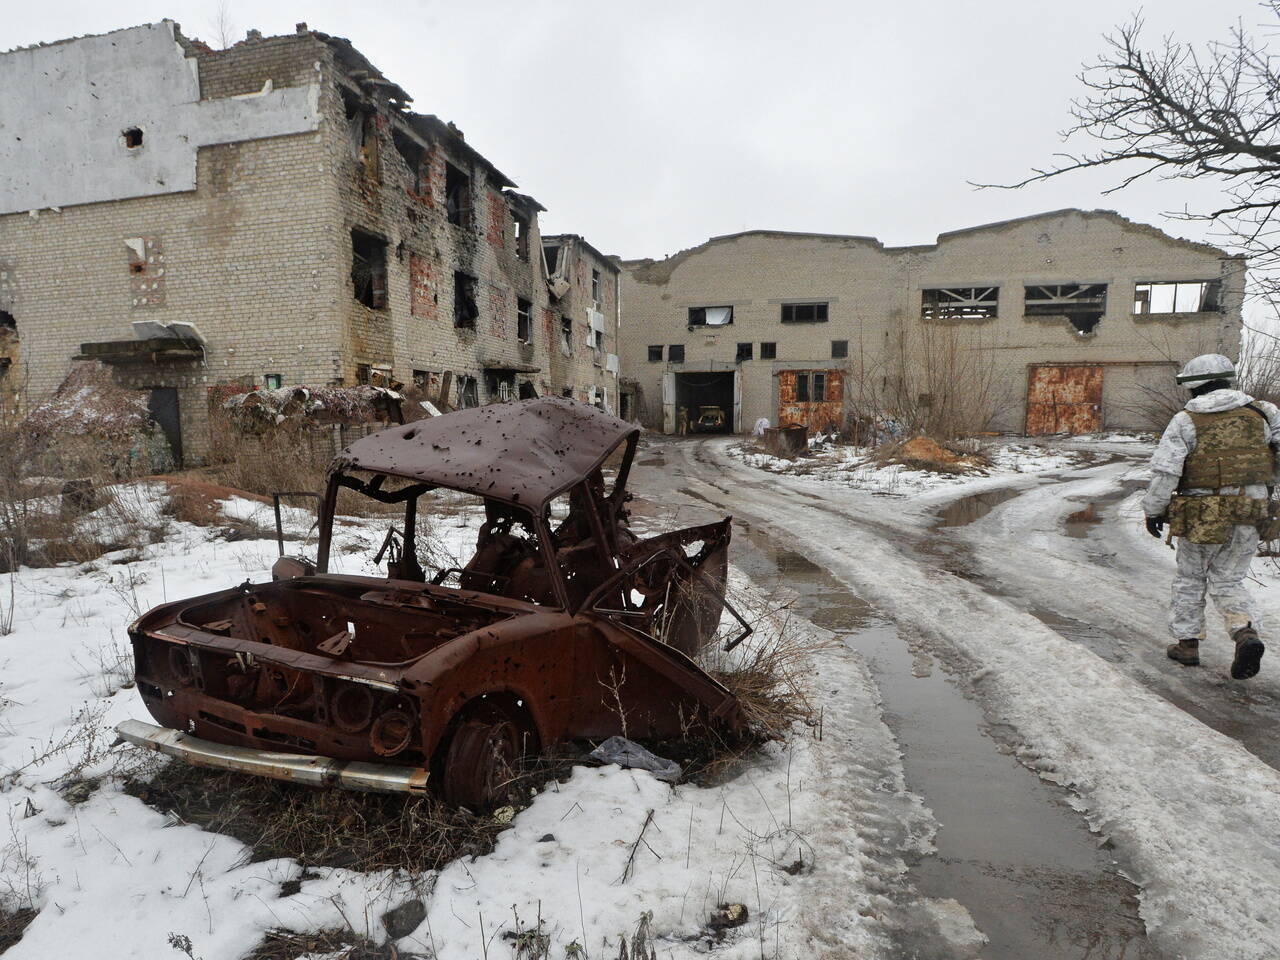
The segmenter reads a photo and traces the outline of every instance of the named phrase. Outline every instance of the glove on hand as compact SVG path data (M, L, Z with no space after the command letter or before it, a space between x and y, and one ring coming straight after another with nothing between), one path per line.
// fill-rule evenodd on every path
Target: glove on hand
M1166 521L1164 517L1147 517L1145 523L1146 529L1149 534L1156 538L1161 538Z

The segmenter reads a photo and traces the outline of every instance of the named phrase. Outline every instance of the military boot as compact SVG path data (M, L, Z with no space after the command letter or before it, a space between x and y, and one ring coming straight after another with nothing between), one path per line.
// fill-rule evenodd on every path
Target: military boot
M1253 626L1249 623L1233 632L1232 637L1235 643L1235 654L1229 675L1234 679L1249 679L1259 672L1261 659L1266 648Z
M1168 646L1167 653L1169 658L1186 666L1200 666L1199 649L1199 639L1192 638L1180 640Z

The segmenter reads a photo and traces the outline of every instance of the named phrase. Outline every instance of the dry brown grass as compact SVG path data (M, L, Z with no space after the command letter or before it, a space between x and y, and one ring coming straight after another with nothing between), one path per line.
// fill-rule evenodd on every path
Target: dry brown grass
M38 911L28 908L22 908L11 910L0 904L0 955L19 942L26 928L36 917Z
M881 465L896 464L912 469L956 475L983 472L990 464L989 459L977 450L967 450L958 443L940 443L928 436L915 436L903 441L881 444L873 451L873 459Z
M417 955L401 952L390 944L378 945L364 937L359 937L348 930L330 929L316 932L299 934L281 930L269 931L261 943L243 960L295 960L305 956L324 957L333 957L337 960L413 960Z
M447 805L433 796L407 798L401 795L361 793L339 789L316 789L242 774L214 772L175 762L166 764L150 780L134 779L126 782L125 791L176 820L236 838L250 848L252 861L289 857L306 866L338 867L362 871L399 869L417 873L437 869L462 856L475 856L487 853L506 824Z

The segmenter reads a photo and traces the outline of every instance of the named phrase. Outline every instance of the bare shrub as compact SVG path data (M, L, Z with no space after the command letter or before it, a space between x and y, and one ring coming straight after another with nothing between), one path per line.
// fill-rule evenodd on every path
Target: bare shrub
M153 522L146 492L127 482L171 465L166 442L149 419L144 395L117 386L100 363L78 364L53 396L23 417L0 422L0 561L9 571L23 564L39 565L92 559L104 551L149 541ZM92 524L81 519L92 513Z
M991 334L983 327L965 323L907 324L879 355L860 344L848 382L854 387L847 400L848 432L853 442L873 447L886 434L899 437L926 436L942 441L975 436L988 430L1013 400L1011 388L998 377Z

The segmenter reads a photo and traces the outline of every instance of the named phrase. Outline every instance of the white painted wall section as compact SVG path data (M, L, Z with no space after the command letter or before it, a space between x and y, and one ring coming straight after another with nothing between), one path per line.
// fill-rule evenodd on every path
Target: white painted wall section
M200 101L197 60L189 58L175 38L173 22L163 21L102 35L0 53L0 214L194 190L196 185L196 160L198 147L315 131L319 123L319 75L314 83L240 97ZM124 130L142 130L141 146L127 147Z

